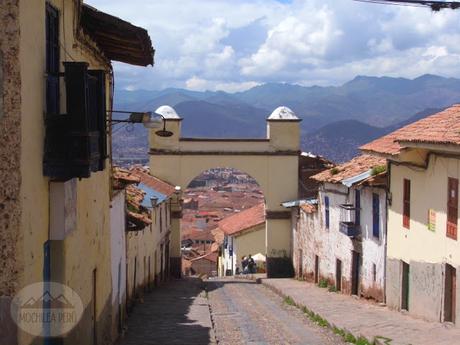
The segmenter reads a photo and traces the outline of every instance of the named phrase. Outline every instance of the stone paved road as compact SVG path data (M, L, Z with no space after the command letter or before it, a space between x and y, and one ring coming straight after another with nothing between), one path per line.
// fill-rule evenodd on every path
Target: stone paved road
M306 318L301 311L296 308L285 305L280 297L265 287L248 280L221 279L207 281L206 284L216 339L219 345L236 345L240 344L261 345L269 344L278 345L339 345L344 344L340 338L314 324Z
M118 343L118 345L167 345L171 344L186 345L201 345L216 344L211 322L208 302L204 293L201 280L195 279L186 279L178 281L174 281L155 290L151 293L144 296L143 304L137 304L128 319L128 329L126 333Z

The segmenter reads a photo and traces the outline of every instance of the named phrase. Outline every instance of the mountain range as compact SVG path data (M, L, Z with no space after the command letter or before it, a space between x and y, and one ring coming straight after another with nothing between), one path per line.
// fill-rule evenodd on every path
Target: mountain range
M191 137L264 137L266 132L265 120L276 107L283 105L290 107L302 120L302 149L318 154L337 162L348 160L358 153L357 148L362 144L387 133L403 125L460 101L460 79L442 77L434 75L424 75L414 79L359 76L340 86L321 87L317 86L308 87L296 85L271 83L257 86L246 91L233 93L207 91L202 92L171 88L160 91L139 90L135 91L118 90L115 94L115 110L151 111L164 104L171 105L184 120L182 124L182 136ZM115 129L113 146L116 156L132 156L145 155L147 151L147 132L141 125L131 127L131 132Z

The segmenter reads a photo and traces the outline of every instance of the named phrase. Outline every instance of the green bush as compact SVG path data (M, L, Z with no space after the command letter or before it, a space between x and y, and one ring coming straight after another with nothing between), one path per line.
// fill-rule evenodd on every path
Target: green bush
M328 291L331 292L337 292L337 289L335 285L331 285L330 287L329 285Z
M295 302L294 301L290 296L286 296L284 299L284 303L291 306L295 306Z
M328 286L328 281L325 279L321 279L318 284L319 287L322 288L327 288Z
M381 166L376 166L372 168L371 173L372 176L375 176L382 173L386 171L386 165L379 165Z

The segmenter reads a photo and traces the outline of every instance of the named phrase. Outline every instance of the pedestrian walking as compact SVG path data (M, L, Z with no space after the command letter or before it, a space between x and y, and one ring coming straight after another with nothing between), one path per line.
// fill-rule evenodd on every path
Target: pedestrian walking
M247 274L248 272L248 260L246 256L243 256L242 259L241 264L242 268L242 272L243 274Z
M256 273L256 264L254 260L251 256L252 255L249 255L247 261L248 261L247 266L248 264L248 269L249 273Z

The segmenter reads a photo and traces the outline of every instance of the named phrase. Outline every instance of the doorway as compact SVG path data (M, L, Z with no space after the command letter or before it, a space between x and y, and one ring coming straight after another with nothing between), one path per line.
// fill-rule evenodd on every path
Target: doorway
M301 278L303 277L303 253L302 249L299 249L298 252L298 277Z
M97 345L97 279L97 270L95 269L93 270L92 279L92 308L92 312L93 332L93 345Z
M314 281L317 285L319 282L319 256L317 255L315 255L315 268L314 277Z
M336 259L336 289L337 291L341 291L342 279L342 261L338 259Z
M352 251L352 289L351 294L359 296L360 275L360 270L361 260L360 255L357 251Z
M401 282L402 286L401 301L401 309L404 310L409 310L409 292L410 288L409 287L410 269L410 265L402 260L402 278Z
M451 322L455 323L456 311L456 269L452 266L446 263L445 272L445 279L444 302L444 321Z

